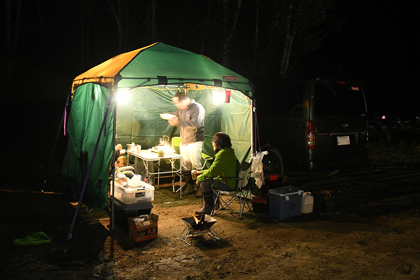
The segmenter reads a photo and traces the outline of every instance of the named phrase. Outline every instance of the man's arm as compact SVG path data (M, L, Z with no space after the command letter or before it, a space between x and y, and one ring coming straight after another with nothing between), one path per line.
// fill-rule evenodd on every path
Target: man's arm
M171 126L176 127L179 125L179 119L178 117L174 117L170 119L168 119L168 122Z

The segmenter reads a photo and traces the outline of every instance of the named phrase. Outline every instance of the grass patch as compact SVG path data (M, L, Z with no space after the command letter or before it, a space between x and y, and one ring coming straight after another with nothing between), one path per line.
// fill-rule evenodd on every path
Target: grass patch
M406 130L404 131L389 131L374 135L369 139L369 159L371 163L388 162L420 162L420 130Z

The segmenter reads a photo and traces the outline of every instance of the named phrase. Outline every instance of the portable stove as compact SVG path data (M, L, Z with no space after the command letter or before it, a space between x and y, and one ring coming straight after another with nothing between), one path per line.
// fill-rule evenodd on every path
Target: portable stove
M216 220L208 215L202 215L198 216L194 215L190 217L180 218L185 222L187 226L186 227L181 234L179 238L187 244L191 246L197 244L197 242L193 243L193 238L196 236L200 236L207 233L209 235L216 241L221 239L216 232L212 227L216 221ZM190 238L190 242L188 242L188 238Z

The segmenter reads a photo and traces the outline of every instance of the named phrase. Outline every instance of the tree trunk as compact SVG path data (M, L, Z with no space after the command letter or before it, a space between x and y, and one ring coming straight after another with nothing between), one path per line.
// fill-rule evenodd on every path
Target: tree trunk
M80 42L80 48L81 46L80 53L80 65L81 69L85 69L86 57L86 38L85 23L84 21L86 16L86 12L82 12L81 16L80 17L80 37L81 35ZM82 5L82 10L84 10L86 9L85 5Z
M286 21L286 32L285 41L282 58L281 57L280 72L280 78L284 80L287 76L289 70L290 62L290 58L295 35L296 33L296 24L292 25L292 16L293 4L289 5L289 10Z
M179 19L179 25L180 23L178 34L178 41L181 46L183 41L183 36L185 28L184 29L185 24L185 20L186 16L188 16L186 11L187 5L186 1L183 1L182 10L181 8Z
M123 49L122 50L123 38L122 18L121 14L122 12L121 1L119 0L117 1L118 5L118 11L117 9L118 14L117 19L118 17L118 25L119 29L118 44L118 52L121 53Z
M6 80L9 81L12 76L13 73L11 63L12 59L12 33L11 12L11 0L7 0L6 3L6 13L5 17L6 31L6 70L7 76Z
M212 5L213 1L209 1L209 6L208 6L206 18L204 22L205 25L209 24L210 17L212 9ZM204 50L205 40L206 36L201 36L201 41L200 52L198 53L203 54L204 54Z
M156 42L157 41L156 28L156 8L157 4L156 0L153 0L152 3L152 26L151 30L152 42Z
M222 64L226 67L230 68L230 56L232 45L231 47L233 37L234 37L236 31L237 23L241 6L241 0L237 0L237 5L233 18L233 22L230 29L228 28L230 15L232 13L228 13L228 0L223 0L224 23L224 28L225 28L227 32L227 36L224 43L223 44L223 60Z
M16 23L14 35L13 44L13 49L16 50L17 50L18 45L18 41L20 29L20 25L21 11L21 0L19 0L17 1L16 16Z
M124 26L124 32L123 49L125 51L127 51L128 44L129 30L130 27L128 23L129 23L129 19L130 5L130 1L126 1L125 4L125 12L124 19L125 17Z
M110 0L108 0L108 4L111 11L114 16L114 18L116 21L116 22L118 29L117 39L118 41L118 51L121 52L122 50L122 37L123 39L121 24L121 5L120 1L116 1L118 2L118 11L113 7Z
M255 23L256 21L255 27L254 42L255 46L254 47L254 55L253 71L253 76L255 79L256 73L257 62L258 50L258 41L259 23L259 0L257 0L256 3L256 16Z
M17 0L15 19L15 24L13 27L12 14L12 5L11 0L7 0L5 4L6 6L5 22L6 26L6 72L8 84L5 86L8 87L12 85L8 83L12 79L14 72L14 67L15 59L17 55L18 42L19 38L20 27L21 9L21 0Z

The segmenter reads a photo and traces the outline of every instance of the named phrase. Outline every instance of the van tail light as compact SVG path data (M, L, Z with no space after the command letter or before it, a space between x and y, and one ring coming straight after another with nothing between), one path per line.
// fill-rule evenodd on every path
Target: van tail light
M367 131L366 136L366 147L369 147L369 128L367 125L367 128L366 133Z
M305 138L305 147L308 149L314 149L315 147L315 125L313 121L309 120L306 121Z

